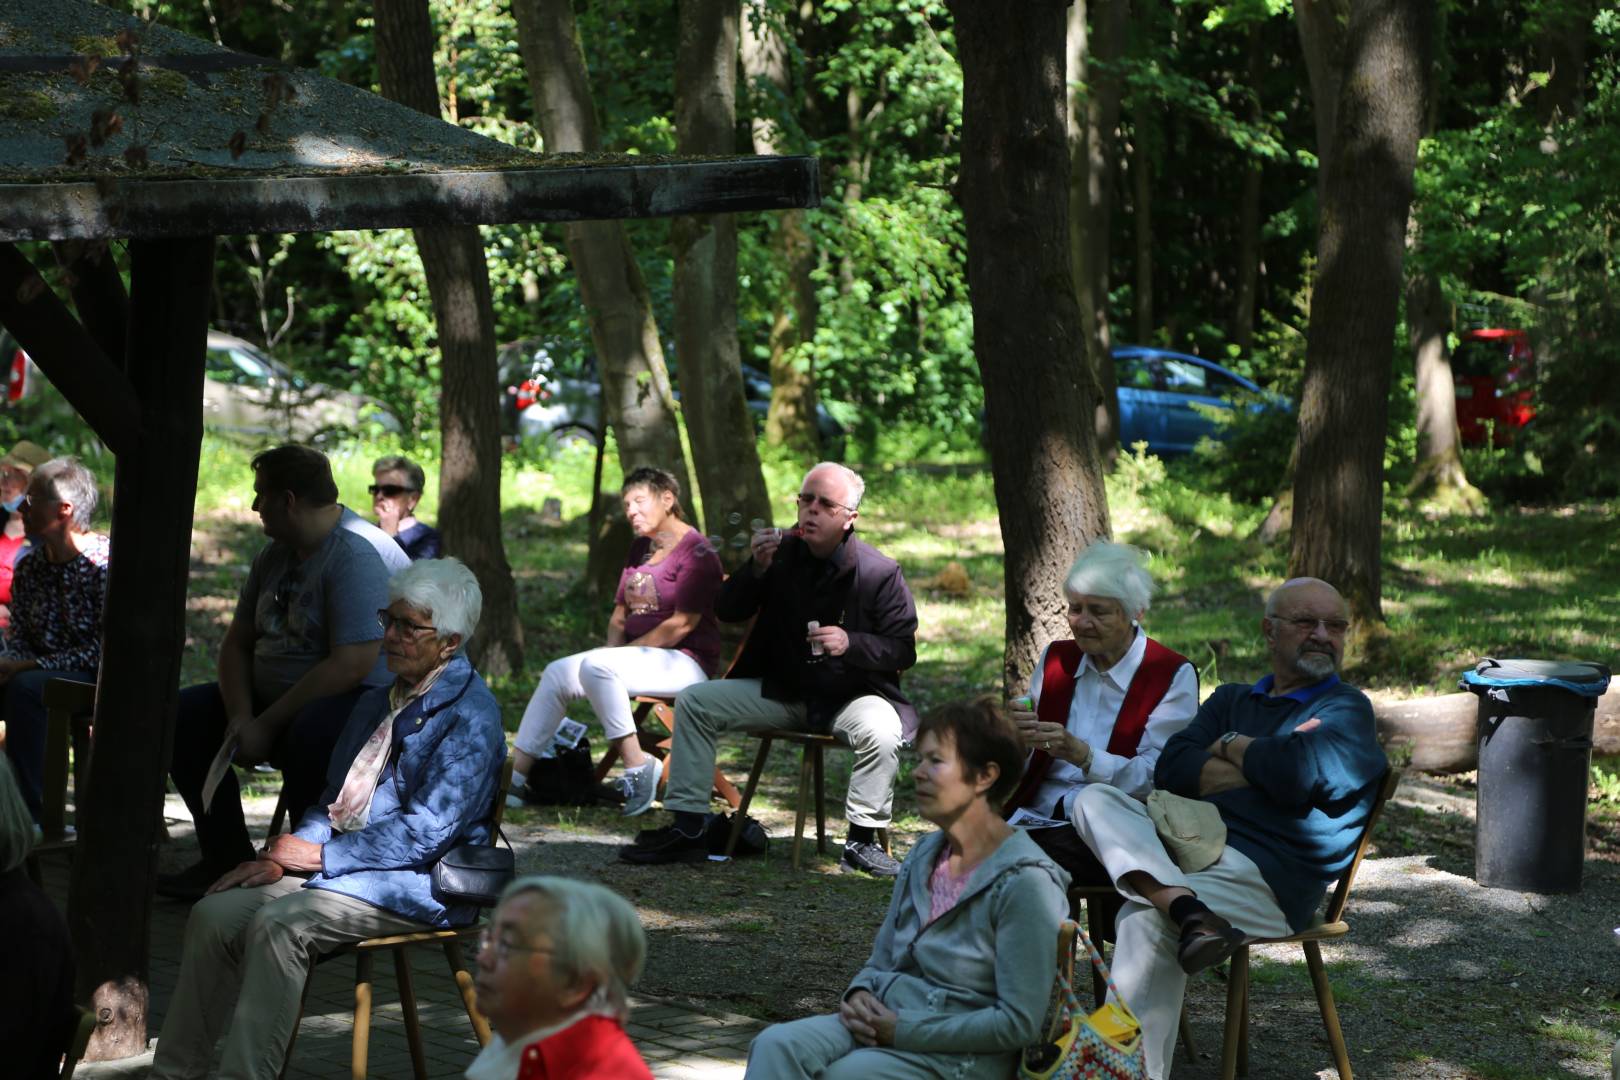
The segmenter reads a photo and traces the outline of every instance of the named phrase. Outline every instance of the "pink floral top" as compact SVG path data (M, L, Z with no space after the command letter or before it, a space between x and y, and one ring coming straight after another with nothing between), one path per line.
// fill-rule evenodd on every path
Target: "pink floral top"
M949 869L950 848L943 844L929 880L930 900L929 924L937 920L956 905L978 864L966 867L959 875L952 875Z

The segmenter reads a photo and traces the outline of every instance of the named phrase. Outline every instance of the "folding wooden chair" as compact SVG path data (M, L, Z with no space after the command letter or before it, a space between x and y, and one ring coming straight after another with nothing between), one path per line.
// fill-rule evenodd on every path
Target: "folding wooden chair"
M487 924L483 918L466 927L443 929L426 927L419 931L366 939L344 946L322 956L320 962L342 955L355 955L356 965L351 1061L351 1076L358 1079L367 1075L373 994L373 959L379 954L392 954L415 1080L426 1080L427 1068L407 949L417 945L441 945L479 1046L486 1045L491 1037L488 1022L476 1009L476 992L462 949L463 941L475 942ZM505 798L511 783L512 761L509 756L502 766L501 778L495 793L491 822L491 844L495 843L504 818ZM297 1037L296 1024L283 1065L284 1075ZM312 967L304 992L306 998L315 975Z
M1303 948L1310 977L1340 1080L1353 1080L1350 1061L1320 949L1320 943L1347 935L1350 927L1342 920L1352 885L1381 812L1398 787L1401 777L1400 770L1391 768L1384 776L1351 862L1332 893L1321 923L1289 936L1259 940L1253 944L1300 944ZM1221 1072L1222 1080L1234 1080L1235 1075L1247 1075L1248 1031L1249 949L1246 945L1233 953L1229 977Z
M97 684L55 677L45 683L43 694L47 715L47 724L40 824L42 837L26 859L27 872L37 885L42 882L37 856L61 852L71 854L76 842L76 830L66 822L66 800L69 770L69 752L72 748L75 800L83 799L88 771L91 727Z
M760 746L735 815L725 850L727 857L732 855L738 842L772 743L778 741L799 744L802 748L800 764L794 840L791 852L791 865L794 870L800 869L802 840L807 812L812 796L811 783L813 778L813 796L816 818L817 851L827 855L824 768L823 752L829 747L849 749L848 744L834 735L780 730L746 731L749 736L760 740ZM888 829L878 829L878 842L886 853L890 852Z

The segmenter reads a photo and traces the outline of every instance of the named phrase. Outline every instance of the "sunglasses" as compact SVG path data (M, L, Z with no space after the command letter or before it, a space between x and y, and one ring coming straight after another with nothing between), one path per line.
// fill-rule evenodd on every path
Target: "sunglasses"
M373 484L368 486L367 490L373 496L397 497L403 494L412 493L417 493L417 489L388 484Z

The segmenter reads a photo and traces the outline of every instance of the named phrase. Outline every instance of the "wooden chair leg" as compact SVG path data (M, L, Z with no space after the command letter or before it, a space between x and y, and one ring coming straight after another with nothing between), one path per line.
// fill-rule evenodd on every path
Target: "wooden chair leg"
M761 737L759 749L745 786L741 801L735 814L731 831L724 853L728 858L733 855L741 834L748 810L754 795L767 758L772 739L768 737Z
M1087 924L1087 934L1101 952L1104 939L1100 905L1088 896L1085 900ZM1101 1008L1106 997L1107 985L1101 974L1092 966L1091 971L1092 985L1095 1007Z
M1319 944L1314 941L1302 942L1305 952L1308 969L1326 1031L1341 1080L1353 1080L1350 1061L1337 1013L1331 985L1326 974Z
M415 1080L427 1080L427 1072L420 1025L416 1005L408 948L396 948L392 950L398 990Z
M1221 1074L1222 1080L1234 1080L1238 1072L1239 1053L1247 1011L1248 948L1239 948L1232 955L1228 982L1226 1011L1223 1037Z
M491 1033L488 1022L476 1008L476 993L473 979L466 966L460 941L451 939L443 943L444 952L455 981L461 993L463 1005L480 1046L487 1045L491 1037Z
M1183 1001L1180 1018L1179 1031L1181 1041L1189 1064L1196 1063L1198 1055L1192 1034L1185 1002Z
M372 1007L372 958L369 953L361 952L356 955L355 1005L352 1040L351 1073L352 1080L365 1080L367 1073L369 1041Z
M827 853L826 834L826 822L823 747L812 744L806 746L806 752L812 755L813 764L817 841L817 852L824 857Z
M729 806L734 811L739 808L741 800L740 794L733 783L726 777L721 769L716 767L714 771L713 780L714 789Z
M794 838L791 854L791 868L796 871L801 868L801 851L812 770L812 744L806 743L801 756Z
M876 830L877 840L885 854L892 854L889 832L888 828L880 828Z

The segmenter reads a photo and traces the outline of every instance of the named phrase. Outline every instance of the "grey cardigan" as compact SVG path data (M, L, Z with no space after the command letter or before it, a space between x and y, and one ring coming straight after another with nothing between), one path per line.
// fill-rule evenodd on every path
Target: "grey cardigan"
M894 1049L928 1054L943 1076L1005 1078L1015 1051L1038 1040L1053 984L1057 931L1067 912L1068 877L1023 831L1017 831L975 870L954 908L925 926L930 907L929 879L945 840L942 831L926 836L912 849L897 878L887 916L878 933L871 956L845 993L865 989L898 1013Z

